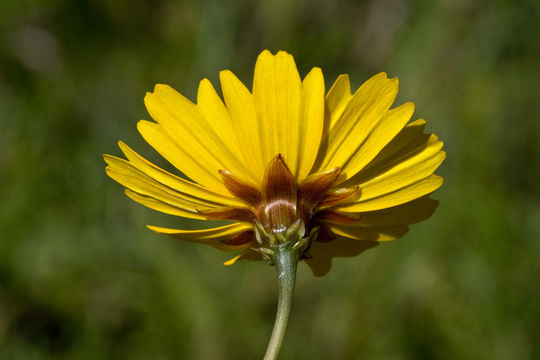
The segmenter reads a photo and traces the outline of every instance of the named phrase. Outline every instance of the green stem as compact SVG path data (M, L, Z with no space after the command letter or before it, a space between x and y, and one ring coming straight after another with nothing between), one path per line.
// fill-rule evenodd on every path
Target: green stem
M279 294L276 317L274 326L270 341L265 355L264 360L276 360L278 356L284 337L289 317L291 310L294 293L296 274L299 252L293 249L290 243L277 244L273 247L274 255L274 262L276 267L278 278L278 288Z

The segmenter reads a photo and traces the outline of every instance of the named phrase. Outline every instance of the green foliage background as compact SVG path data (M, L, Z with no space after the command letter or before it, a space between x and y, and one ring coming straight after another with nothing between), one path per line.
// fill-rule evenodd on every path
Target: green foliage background
M442 201L433 219L417 225L403 238L351 259L338 259L326 278L314 278L305 265L300 265L296 301L281 359L540 359L540 329L540 95L540 7L536 1L406 0L340 1L312 0L245 1L1 0L0 9L0 359L261 359L272 328L276 295L273 269L262 263L242 263L227 268L220 265L230 254L159 236L145 229L145 224L194 228L197 224L150 211L126 198L120 186L105 176L101 153L120 154L115 142L120 138L162 166L167 166L137 134L136 121L147 117L142 98L158 82L168 83L194 100L199 79L207 77L216 85L219 70L230 69L250 85L254 62L261 49L286 50L294 55L302 76L313 66L322 66L328 87L340 73L349 73L355 87L380 70L400 78L401 88L397 104L413 99L417 117L428 119L428 130L443 138L449 156L439 171L447 181L434 197Z

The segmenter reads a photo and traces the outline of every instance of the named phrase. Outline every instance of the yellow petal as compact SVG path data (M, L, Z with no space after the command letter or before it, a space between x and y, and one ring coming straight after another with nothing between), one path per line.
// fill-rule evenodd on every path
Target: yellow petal
M182 240L210 245L225 251L234 251L247 248L251 244L233 245L228 244L225 242L244 232L252 229L252 226L248 224L234 223L232 224L215 228L200 230L182 230L165 228L149 225L146 227L160 234L165 234L173 237Z
M242 152L239 147L229 114L223 102L212 85L207 79L203 79L200 83L197 98L197 105L203 114L212 132L211 137L216 145L212 150L223 166L222 170L227 170L236 175L237 178L251 185L256 185L254 174L246 167Z
M432 157L441 156L443 143L439 140L437 136L432 134L421 134L417 138L402 146L392 154L388 154L383 151L370 163L360 172L346 182L347 185L372 183L388 177L406 168L427 160ZM384 162L380 157L385 157Z
M152 197L140 194L129 189L125 189L126 195L136 202L151 209L167 214L189 218L202 220L206 220L206 218L198 214L197 212L180 207L175 206L162 201L160 201Z
M368 164L367 168L372 168L376 167L380 164L384 164L393 161L397 158L409 153L423 144L427 143L431 136L431 134L424 134L424 130L426 123L424 119L418 119L405 126L383 150L379 152L375 159Z
M364 183L360 183L360 195L357 201L362 201L381 196L398 190L415 183L430 176L442 162L446 155L444 151L437 150L434 154L429 154L430 150L426 149L425 151L412 158L397 165L387 171Z
M414 109L414 104L409 102L387 112L372 130L366 139L344 164L341 164L342 171L348 178L356 174L361 170L399 133L409 120L413 113Z
M191 198L186 196L158 182L135 168L128 162L122 159L107 155L103 156L108 165L106 171L109 176L120 184L133 191L146 196L151 197L159 201L184 210L190 213L189 217L196 218L202 218L197 213L196 207L213 207L216 205L203 199Z
M364 141L371 131L390 107L396 97L398 89L398 79L388 79L385 73L380 73L367 81L361 86L349 101L342 114L324 140L323 144L326 148L326 151L320 153L317 164L320 164L316 171L321 171L338 166L343 166L346 162Z
M383 204L388 207L399 205L425 195L439 187L442 183L442 179L431 176L447 155L441 149L443 144L436 136L422 133L425 122L421 119L407 126L363 169L340 186L351 186L355 185L360 187L360 194L356 199L354 204L343 205L339 210L348 211L369 211L382 209Z
M311 269L314 275L318 277L325 275L330 270L333 257L351 257L356 256L368 249L377 246L379 242L371 241L361 241L338 236L337 238L329 242L314 242L308 252L314 257L304 260Z
M225 70L220 73L221 86L226 106L231 118L233 129L240 149L247 165L258 184L262 184L266 164L264 163L261 148L263 143L260 136L267 136L260 132L260 125L258 121L252 94L249 91L231 71Z
M421 119L413 122L405 126L377 155L368 165L355 175L347 179L341 186L345 187L364 182L386 171L391 166L417 154L431 145L438 145L438 138L431 134L423 134L426 122Z
M228 266L234 265L241 256L243 254L240 254L224 262L223 265Z
M206 168L214 179L212 187L217 185L221 190L225 189L219 180L218 170L226 169L232 164L238 164L237 156L239 151L231 151L228 144L236 144L233 138L225 139L221 137L231 134L222 131L227 123L231 124L227 118L218 120L213 116L210 120L205 117L201 108L207 109L207 99L211 96L208 88L203 80L202 98L204 106L199 107L167 85L157 84L153 93L146 94L145 103L148 111L154 120L158 122L163 129L184 153L195 154L199 165ZM193 180L204 185L203 181L207 181L206 177L197 178L198 172L192 171ZM216 111L215 101L209 107ZM244 177L246 171L241 171ZM184 166L180 169L189 168Z
M196 142L190 141L189 137L184 137L185 142L181 145L173 138L174 134L172 134L159 125L150 121L141 120L137 125L139 131L143 137L151 146L174 166L186 174L189 178L203 186L215 192L226 196L230 194L224 185L218 172L220 165L212 162L209 157L206 149Z
M302 82L302 97L299 122L300 131L299 132L297 156L298 157L296 170L290 169L296 177L298 183L302 183L310 172L317 157L322 137L324 123L325 103L325 89L324 80L321 69L314 67Z
M293 57L285 52L280 51L275 56L265 49L258 57L255 68L253 84L253 98L258 118L263 164L268 164L276 155L281 154L290 169L295 173L298 163L298 144L300 136L299 118L301 95L301 81Z
M397 206L419 198L431 193L440 187L443 182L443 178L436 175L432 175L424 179L400 189L391 193L367 200L353 203L337 207L335 210L349 212L362 212L373 211Z
M207 202L215 204L220 207L225 206L243 206L243 203L231 196L223 196L208 190L196 184L174 175L166 171L151 163L138 154L127 145L120 141L118 145L133 167L155 180L164 185L179 192L185 197L203 200Z
M230 259L223 263L223 265L228 266L234 265L238 260L242 260L257 261L262 260L261 254L255 251L250 248L249 248L243 251L238 255Z
M376 226L361 226L359 225L353 226L341 224L329 224L330 229L334 234L357 240L382 242L394 240L404 235L409 230L408 226L404 225Z
M347 105L349 101L352 97L350 90L350 85L349 76L346 74L341 74L336 80L330 89L326 97L326 104L328 110L326 114L327 118L325 121L327 124L327 131L332 131L333 127L337 121L341 116Z

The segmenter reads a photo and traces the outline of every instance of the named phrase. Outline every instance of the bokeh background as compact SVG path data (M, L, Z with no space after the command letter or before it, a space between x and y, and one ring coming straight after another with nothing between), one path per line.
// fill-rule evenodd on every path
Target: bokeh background
M442 202L433 218L416 226L404 238L369 251L356 258L338 259L327 276L315 279L305 265L300 265L294 309L281 359L540 359L540 75L540 7L537 1L416 0L330 1L323 0L277 1L0 0L0 359L261 359L272 328L276 295L274 269L262 263L240 263L230 268L220 265L230 254L156 235L145 228L145 224L194 228L197 224L150 211L126 198L121 187L105 176L102 153L120 155L115 143L120 138L163 167L168 165L137 135L136 121L147 117L142 98L158 82L168 83L194 100L199 79L207 77L216 85L219 70L230 69L250 86L255 58L262 49L291 51L303 76L312 66L322 66L328 87L340 73L349 73L355 87L380 70L401 78L398 102L416 101L416 117L428 119L428 130L443 138L448 157L439 171L447 183L433 196Z

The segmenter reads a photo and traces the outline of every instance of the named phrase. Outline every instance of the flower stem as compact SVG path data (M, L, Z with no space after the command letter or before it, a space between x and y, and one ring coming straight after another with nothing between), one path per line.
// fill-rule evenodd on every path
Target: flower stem
M294 293L297 265L299 257L299 251L294 249L291 243L282 243L273 246L274 256L274 262L276 267L278 280L278 290L279 294L276 317L273 330L269 344L265 355L264 360L273 360L277 359L284 337L289 317L291 310Z

